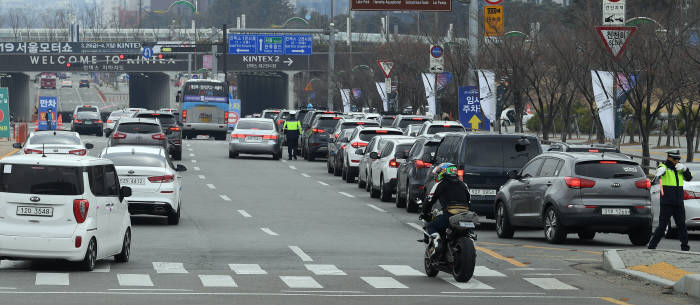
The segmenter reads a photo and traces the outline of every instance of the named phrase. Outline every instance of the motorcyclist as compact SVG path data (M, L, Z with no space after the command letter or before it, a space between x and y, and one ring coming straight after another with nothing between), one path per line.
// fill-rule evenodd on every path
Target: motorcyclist
M427 226L427 233L429 234L433 244L433 255L440 252L440 234L444 234L449 225L449 217L459 212L468 210L470 203L469 188L458 178L456 165L450 163L444 163L436 168L436 183L426 197L426 201L422 206L422 213L421 218L427 221L432 219ZM434 203L439 200L440 204L434 207Z

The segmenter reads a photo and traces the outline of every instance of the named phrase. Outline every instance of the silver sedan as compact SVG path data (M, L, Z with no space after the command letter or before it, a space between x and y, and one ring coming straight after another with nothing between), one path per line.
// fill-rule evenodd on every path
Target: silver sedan
M271 154L275 160L279 160L282 156L281 143L281 136L276 130L273 119L259 118L244 118L239 120L235 128L231 133L229 145L229 158L234 158L238 157L239 153L250 154Z

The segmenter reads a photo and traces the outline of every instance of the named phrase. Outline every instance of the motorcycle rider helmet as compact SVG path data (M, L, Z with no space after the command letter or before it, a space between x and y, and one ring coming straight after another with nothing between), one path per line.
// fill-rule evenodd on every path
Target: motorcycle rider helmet
M438 168L436 179L436 182L439 182L446 178L451 180L457 178L457 170L456 166L452 163L442 163Z

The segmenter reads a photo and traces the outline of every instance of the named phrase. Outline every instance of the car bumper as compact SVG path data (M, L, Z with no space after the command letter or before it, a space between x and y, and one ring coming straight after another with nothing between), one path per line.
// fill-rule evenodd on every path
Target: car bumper
M327 156L328 154L328 149L327 145L324 145L327 143L316 143L312 142L310 145L310 148L308 153L314 155L314 156L318 155Z
M571 231L583 230L588 231L615 233L628 233L642 227L647 227L651 228L652 224L652 215L650 207L642 209L633 207L630 208L630 215L601 215L601 207L593 209L579 208L564 208L560 209L560 217L562 225Z
M478 215L486 217L492 219L494 218L494 204L496 196L470 196L470 200L471 210L478 214Z
M281 143L274 141L270 141L268 142L253 143L237 142L229 142L229 151L232 152L252 154L275 154L281 151Z
M133 195L128 202L128 208L131 215L167 215L175 211L175 209L172 198L163 197L159 198L149 197L133 198L132 199Z
M91 231L84 231L80 232L76 231L72 237L58 238L34 237L29 237L0 235L0 257L16 259L62 259L72 261L79 261L84 258L87 244L90 239L94 236ZM76 236L81 236L82 240L81 247L75 248L75 240Z
M101 124L92 124L88 125L82 124L74 124L73 127L76 130L101 130L103 129L103 125Z
M219 124L220 123L184 123L182 130L186 132L223 132L227 132L227 124L223 123Z

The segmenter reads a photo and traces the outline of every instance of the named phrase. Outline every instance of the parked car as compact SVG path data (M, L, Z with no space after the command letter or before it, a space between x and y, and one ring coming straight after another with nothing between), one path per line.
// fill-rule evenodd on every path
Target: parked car
M497 235L502 238L511 238L518 228L544 228L544 238L551 243L562 243L566 238L568 233L578 233L581 240L592 240L597 232L628 234L631 243L637 246L646 245L650 239L652 224L652 209L649 189L651 185L639 164L628 159L602 153L556 153L552 152L539 155L525 165L522 170L513 172L510 179L499 191L495 202Z
M140 111L132 116L135 118L149 118L156 119L159 123L167 138L169 150L168 153L172 156L173 160L179 161L182 157L182 134L181 123L178 123L176 115L170 113L164 112Z
M359 165L365 148L372 139L377 136L388 136L393 135L397 136L402 134L401 130L398 129L375 127L358 126L349 137L348 145L350 146L344 150L342 170L341 175L346 182L353 183L359 172Z
M113 161L116 168L120 184L132 188L132 194L128 202L128 210L131 215L145 215L166 216L169 225L175 225L179 224L182 209L181 194L182 185L180 173L187 169L182 165L175 166L170 159L166 150L161 147L135 146L106 147L99 157Z
M136 145L159 146L168 149L168 142L165 134L159 123L156 119L148 118L122 118L118 122L112 135L108 143L108 146L128 145Z
M408 212L418 212L418 207L417 199L424 199L424 193L425 181L428 173L432 167L431 163L422 161L424 158L429 157L436 152L442 138L446 134L442 133L443 134L419 136L416 140L408 154L407 161L401 164L397 172L396 201L396 206L400 208L405 207Z
M125 197L131 196L131 188L120 186L117 173L113 164L110 160L85 156L64 155L47 157L33 154L6 157L0 161L0 236L0 258L14 260L37 259L59 259L78 262L80 269L91 272L95 267L96 261L113 257L117 263L128 262L130 257L131 231L131 224Z
M375 198L379 197L381 201L387 202L391 200L396 188L396 180L397 170L401 163L405 162L409 151L416 138L407 137L405 138L390 138L379 142L379 151L370 153L370 159L376 160L371 165L368 182L370 190L370 197Z
M330 138L328 145L328 150L327 167L328 173L332 173L335 176L342 176L342 167L344 162L343 158L345 153L346 148L350 139L351 134L354 132L354 128L350 129L346 129L341 131L338 138Z
M555 151L578 152L591 152L595 153L602 152L611 152L620 153L620 150L616 146L608 144L573 144L561 142L557 142L555 143L550 143L547 151Z
M439 133L450 132L466 132L466 129L459 122L455 121L427 121L420 125L420 130L418 131L417 136L430 135Z
M416 124L420 125L424 122L433 120L429 116L411 115L397 115L391 126L391 127L400 129L405 132L409 125L413 125Z
M439 164L447 162L455 164L458 169L458 173L469 188L471 197L471 210L482 216L489 218L494 218L494 203L498 189L508 180L508 172L519 170L530 160L541 153L539 141L535 136L516 134L464 133L447 133L439 145L435 158L423 160L433 164L433 168ZM430 190L435 182L434 174L431 169L426 180L425 189Z
M327 145L334 127L342 117L331 114L323 114L316 117L308 130L306 130L302 136L304 145L302 148L302 153L307 160L311 161L315 160L315 158L320 156L327 157L328 153L328 147Z
M67 154L83 156L87 154L87 150L92 149L93 145L90 143L83 143L78 133L67 131L38 131L34 132L31 132L24 145L22 152L25 154L38 154L42 155L55 154ZM15 148L22 148L22 143L16 143L12 145Z
M688 230L700 230L700 163L684 163L693 175L693 180L684 182L684 202L686 217L685 223ZM661 185L657 179L652 181L651 192L653 223L652 227L655 229L658 225L658 216L660 212L660 189ZM678 234L677 226L674 219L672 217L670 226L666 228L666 236L670 238L675 238Z
M237 158L240 153L249 154L268 154L272 155L274 160L279 160L282 156L282 149L280 133L276 130L273 119L259 118L241 118L231 134L231 138L229 142L228 152L229 158Z
M109 137L113 131L114 127L119 120L120 119L125 117L129 117L133 114L128 112L120 110L116 110L112 112L111 112L108 118L104 124L103 122L103 130L105 137Z

